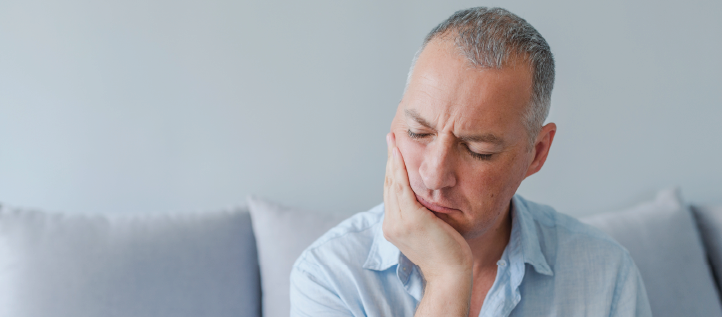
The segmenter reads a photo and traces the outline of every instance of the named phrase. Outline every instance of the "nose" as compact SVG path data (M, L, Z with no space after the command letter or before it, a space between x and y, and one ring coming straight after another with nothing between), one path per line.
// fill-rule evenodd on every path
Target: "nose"
M430 190L437 190L449 187L453 187L456 183L456 178L452 153L452 142L437 139L426 146L426 150L419 171L422 180L426 188Z

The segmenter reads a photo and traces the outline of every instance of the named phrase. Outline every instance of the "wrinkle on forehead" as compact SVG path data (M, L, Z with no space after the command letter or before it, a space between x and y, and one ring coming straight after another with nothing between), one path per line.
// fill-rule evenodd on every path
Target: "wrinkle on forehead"
M464 129L462 128L456 129L457 125L462 126L468 126L469 120L465 120L463 116L459 119L455 119L453 114L443 122L447 124L440 129L437 128L438 124L433 122L438 122L438 116L432 121L426 119L414 109L405 109L404 112L407 120L412 120L425 127L437 131L452 131L453 135L463 141L473 143L489 143L503 146L506 142L502 137L492 133L485 132L479 133L473 127L470 129Z
M503 127L514 126L514 130L523 128L523 115L531 96L532 83L531 72L523 63L509 64L500 69L471 67L465 57L457 53L453 48L453 44L447 45L442 41L432 42L425 49L419 57L407 91L402 100L405 109L414 109L426 120L434 124L434 130L449 131L455 134L476 134L493 133L501 137L510 132Z

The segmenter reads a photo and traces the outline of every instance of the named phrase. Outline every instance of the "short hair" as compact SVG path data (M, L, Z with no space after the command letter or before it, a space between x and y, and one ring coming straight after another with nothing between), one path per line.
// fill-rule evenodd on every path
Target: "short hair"
M532 146L534 141L549 113L551 98L555 75L555 67L553 55L547 42L535 28L525 20L502 8L475 7L456 12L429 32L420 48L414 57L407 79L406 87L407 89L416 61L423 50L430 41L437 38L452 39L455 45L474 67L499 69L511 62L521 60L529 63L532 68L533 77L532 82L533 89L530 103L524 114L523 122L529 135L529 141Z

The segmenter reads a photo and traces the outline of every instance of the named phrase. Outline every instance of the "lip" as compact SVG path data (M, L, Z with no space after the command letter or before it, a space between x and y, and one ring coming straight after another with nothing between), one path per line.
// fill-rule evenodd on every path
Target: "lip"
M434 212L439 213L449 214L450 213L460 211L457 209L447 207L434 203L428 201L419 196L420 195L415 194L416 197L418 202L428 209Z

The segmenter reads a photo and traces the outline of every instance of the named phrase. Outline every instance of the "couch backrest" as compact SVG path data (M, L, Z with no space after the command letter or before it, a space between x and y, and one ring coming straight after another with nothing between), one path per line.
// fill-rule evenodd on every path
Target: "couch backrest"
M681 200L676 190L666 190L660 192L654 201L647 202L626 210L595 215L581 220L600 228L628 249L638 268L645 284L653 315L658 317L673 316L722 316L722 308L713 277L710 270L699 232L689 209Z
M49 316L60 317L135 316L166 316L181 317L213 316L260 317L260 286L255 241L252 231L249 214L245 208L219 212L167 215L97 216L59 214L22 210L0 207L0 317L22 317Z

